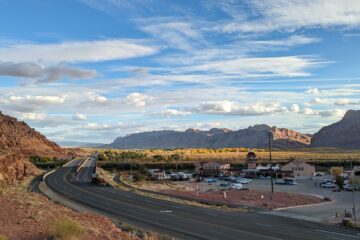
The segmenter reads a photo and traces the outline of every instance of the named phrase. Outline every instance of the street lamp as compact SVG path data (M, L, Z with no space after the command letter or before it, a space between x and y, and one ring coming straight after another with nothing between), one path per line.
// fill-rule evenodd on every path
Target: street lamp
M351 157L350 159L350 167L351 165L350 173L350 177L352 185L352 192L353 208L353 212L355 226L357 223L356 215L355 200L354 186L353 171L353 161Z

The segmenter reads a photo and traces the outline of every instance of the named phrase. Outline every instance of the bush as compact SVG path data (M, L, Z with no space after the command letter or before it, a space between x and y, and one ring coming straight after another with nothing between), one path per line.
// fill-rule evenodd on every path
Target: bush
M144 176L140 173L138 172L134 174L133 179L135 182L138 182L143 180L144 178Z
M56 239L67 240L74 240L79 239L83 236L84 232L84 231L80 224L76 222L75 221L62 219L63 220L57 220L50 223L48 227L48 234Z
M0 235L0 240L7 240L7 237L5 235L1 234Z

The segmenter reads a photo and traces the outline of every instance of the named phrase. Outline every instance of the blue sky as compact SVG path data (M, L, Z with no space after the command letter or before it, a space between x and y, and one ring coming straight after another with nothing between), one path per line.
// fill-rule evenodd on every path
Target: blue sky
M115 137L135 132L166 129L183 130L190 128L208 129L215 127L226 127L234 130L262 123L290 128L307 133L313 133L323 126L339 120L348 109L358 109L360 104L360 2L347 0L274 0L270 1L252 0L239 1L231 0L218 1L212 0L187 1L141 0L128 1L116 0L31 0L27 1L11 0L1 0L0 5L0 28L0 110L27 122L53 140L62 141L111 142Z

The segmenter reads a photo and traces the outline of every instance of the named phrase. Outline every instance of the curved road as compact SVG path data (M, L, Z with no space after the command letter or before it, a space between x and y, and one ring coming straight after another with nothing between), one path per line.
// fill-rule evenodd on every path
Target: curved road
M311 222L258 213L247 213L235 212L190 206L152 198L125 191L110 187L100 187L92 185L88 182L84 181L78 181L76 175L86 176L93 172L95 164L88 163L90 167L84 167L76 174L76 169L79 161L74 162L62 168L50 175L45 179L46 184L52 189L58 193L76 202L111 218L126 222L148 230L160 232L180 239L239 240L269 240L290 239L294 240L299 239L330 239L334 240L347 239L360 239L360 232ZM97 159L90 159L91 162Z

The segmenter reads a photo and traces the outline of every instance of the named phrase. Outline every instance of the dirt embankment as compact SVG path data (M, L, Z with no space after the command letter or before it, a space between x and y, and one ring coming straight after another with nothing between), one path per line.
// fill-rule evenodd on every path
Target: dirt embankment
M75 221L80 224L84 231L82 240L97 240L101 239L108 240L119 240L123 239L130 240L139 238L133 237L117 228L109 219L98 215L87 213L79 213L58 204L53 203L43 196L35 193L31 193L27 192L25 187L19 186L9 186L1 185L0 196L0 234L4 235L10 240L44 240L49 236L48 232L49 226L53 221L63 219Z

